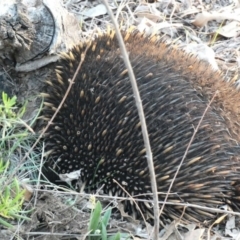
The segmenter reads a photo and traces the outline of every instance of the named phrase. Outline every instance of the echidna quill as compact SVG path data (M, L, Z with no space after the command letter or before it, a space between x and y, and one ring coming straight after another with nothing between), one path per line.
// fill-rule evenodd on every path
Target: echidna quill
M176 46L168 44L154 36L150 37L137 31L122 32L136 78L144 109L153 156L160 201L163 201L170 184L198 123L214 94L218 91L202 122L173 186L168 200L177 204L166 205L161 218L177 219L185 212L181 220L199 222L207 222L212 220L217 216L212 212L202 209L178 206L178 203L187 203L216 208L225 204L231 206L233 210L238 211L240 207L240 196L237 188L240 175L240 149L238 145L240 137L240 94L234 85L225 81L219 72L214 71L207 63L202 62L180 50ZM105 194L129 197L114 180L115 180L131 195L141 199L151 199L151 187L145 151L137 109L126 69L119 48L114 31L103 34L91 42L84 61L64 104L49 128L45 137L47 151L52 151L45 165L47 178L56 183L58 178L53 172L60 174L70 173L81 169L81 180L85 183L88 190L94 190L102 186ZM48 86L45 102L44 118L50 119L59 105L69 86L69 79L72 79L81 59L81 55L89 43L84 43L75 47L61 58L55 72L47 82ZM150 204L138 202L140 208L146 216L152 218L153 210ZM134 204L125 201L125 210L132 214L140 216Z

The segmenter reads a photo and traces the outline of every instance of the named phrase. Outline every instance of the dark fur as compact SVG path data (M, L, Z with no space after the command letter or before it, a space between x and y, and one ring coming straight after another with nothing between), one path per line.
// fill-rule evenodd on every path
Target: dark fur
M239 139L239 106L240 94L230 83L226 83L218 72L214 72L206 63L199 62L195 57L189 56L175 46L169 45L153 37L151 38L137 32L130 33L123 33L131 62L137 81L144 109L153 155L154 162L159 194L159 201L163 200L178 166L196 127L215 91L219 91L210 108L206 114L171 190L168 201L196 204L209 207L217 207L227 202L234 210L239 210L240 204L240 198L235 186L240 176L240 167L239 163L240 150L238 145ZM113 180L118 181L132 196L140 194L137 198L152 199L144 193L151 193L151 186L139 119L131 87L126 69L119 51L118 43L114 34L107 33L92 42L80 71L63 106L50 127L45 138L47 151L53 150L45 166L49 169L56 165L54 170L58 173L68 173L82 168L82 179L90 190L96 189L104 184L104 193L122 196L127 196ZM59 62L60 77L54 73L49 81L48 91L49 95L45 100L55 108L48 105L42 114L46 118L51 118L66 92L69 85L68 79L72 78L80 61L81 53L86 49L86 44L72 49L70 54ZM203 210L186 208L183 219L198 222L203 222L214 218L216 214ZM177 218L182 215L183 208L176 205L166 205L162 217ZM151 217L153 211L140 201L139 206L145 214ZM136 211L134 205L126 202L126 209L131 213ZM57 179L51 179L52 173L48 173L48 178L53 181ZM56 164L57 159L61 160Z

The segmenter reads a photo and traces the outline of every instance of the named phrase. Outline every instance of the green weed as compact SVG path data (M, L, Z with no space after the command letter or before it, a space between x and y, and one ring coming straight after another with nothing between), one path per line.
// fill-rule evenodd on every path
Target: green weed
M18 178L15 173L10 179L11 173L11 169L13 154L16 150L21 148L23 141L25 141L29 134L29 130L26 129L26 125L21 118L25 112L25 104L23 107L19 108L16 107L17 100L16 96L9 98L7 94L3 92L2 95L2 101L0 104L0 224L11 229L13 226L10 222L15 219L29 219L24 216L27 212L22 211L22 205L24 201L24 190L20 186ZM13 170L14 168L17 166L13 166Z
M128 234L120 234L119 232L114 235L110 236L107 233L107 227L110 219L111 213L111 208L108 208L102 216L102 206L100 202L98 200L97 202L94 209L91 214L89 226L89 230L90 234L88 238L90 240L114 240L127 239L129 238Z

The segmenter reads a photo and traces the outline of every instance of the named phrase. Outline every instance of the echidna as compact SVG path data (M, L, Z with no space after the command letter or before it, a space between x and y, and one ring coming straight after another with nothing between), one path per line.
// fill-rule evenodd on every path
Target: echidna
M216 217L214 213L201 209L178 206L177 203L187 203L216 208L226 203L236 210L240 209L240 197L237 187L240 174L240 149L238 145L240 137L240 94L234 85L225 81L219 72L213 71L208 64L200 61L181 50L176 46L167 43L154 36L148 36L135 30L122 32L136 78L144 109L153 156L160 201L164 200L168 188L196 127L206 108L216 91L218 92L205 116L172 188L168 200L177 204L165 206L162 218L179 218L185 210L182 220L200 222L212 220ZM104 192L108 194L128 197L115 180L131 195L141 199L151 199L151 187L140 123L131 86L114 31L108 31L89 43L79 44L66 54L62 55L55 72L47 82L48 86L45 102L46 107L43 113L44 118L50 119L56 110L65 94L81 59L81 55L90 43L85 59L74 83L62 107L47 132L45 139L47 151L52 150L45 165L47 169L46 175L49 179L56 182L58 178L53 173L51 169L58 174L70 173L81 169L81 180L86 183L87 190L94 190L103 185ZM152 217L152 209L149 203L137 202L145 216ZM138 215L134 204L126 201L125 208L129 213Z

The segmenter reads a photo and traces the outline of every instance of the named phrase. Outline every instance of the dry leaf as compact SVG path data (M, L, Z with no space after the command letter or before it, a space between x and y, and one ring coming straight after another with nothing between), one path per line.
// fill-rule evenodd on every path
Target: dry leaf
M193 240L198 240L202 239L202 237L204 233L205 229L194 229L196 230L192 230L188 232L184 235L184 240L191 240L195 239Z
M21 185L25 191L24 194L24 200L28 202L30 201L33 195L33 190L32 186L29 186L31 185L25 183L21 183Z
M227 20L225 19L239 21L240 23L240 17L238 16L234 16L234 14L228 13L223 13L213 12L211 13L203 11L203 12L196 15L195 20L194 19L192 23L196 26L199 27L201 27L207 24L209 22L207 21L218 20Z
M224 214L222 215L215 220L213 224L212 222L212 224L208 229L207 233L208 237L209 240L211 235L210 233L214 225L217 224L221 223L227 216L229 214Z
M68 182L66 183L71 183L72 180L78 180L80 178L81 174L81 170L76 170L78 171L74 171L69 173L63 174L59 174L60 179L63 181Z
M134 217L125 212L124 207L124 205L123 204L119 202L117 207L120 212L121 216L127 219L128 219L128 221L137 225L139 225L139 220L134 219Z
M161 240L181 240L183 239L181 234L178 229L179 221L174 221L176 220L172 221L170 225L166 226L165 225L165 230L166 230L164 234L160 239Z
M174 23L164 22L156 23L146 18L143 18L139 23L137 26L137 29L141 32L145 31L146 32L149 34L152 34L158 32L160 30L165 29L165 31L169 31L170 33L167 35L171 36L170 32L171 33L176 33L176 28L180 28L184 25L180 23Z
M104 4L98 4L98 5L92 8L85 10L78 14L85 16L83 18L83 19L92 18L102 15L106 14L107 12L107 10Z
M163 18L162 13L158 10L157 9L154 5L147 4L143 4L138 6L137 7L134 12L134 15L141 19L144 18L146 18L156 23L157 22L164 19Z
M235 37L239 34L240 30L240 23L239 23L235 21L233 21L221 28L216 31L217 33L227 38L230 38Z
M205 61L211 64L211 65L214 70L218 70L219 69L217 63L215 59L215 54L213 50L205 44L189 44L185 49L186 51L195 55L200 59Z
M239 228L236 228L235 216L234 215L230 215L229 217L228 215L228 219L226 223L225 231L225 235L228 236L232 237L232 239L239 239L240 233Z

